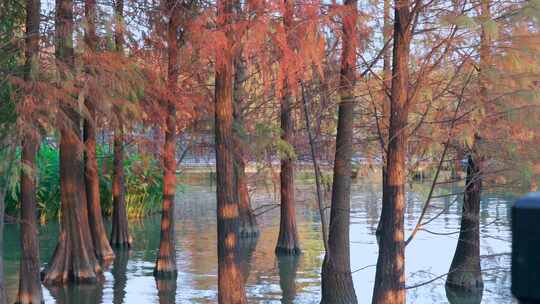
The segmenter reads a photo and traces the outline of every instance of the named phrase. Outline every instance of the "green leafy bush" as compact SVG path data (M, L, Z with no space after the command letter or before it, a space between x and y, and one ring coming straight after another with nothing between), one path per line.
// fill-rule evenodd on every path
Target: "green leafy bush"
M133 218L139 218L157 212L161 209L162 191L162 173L158 161L149 157L136 153L132 153L127 155L124 165L125 171L126 202L128 217ZM59 149L53 145L43 144L38 152L37 159L38 174L36 194L40 223L59 218L61 213L59 163ZM112 213L112 154L101 146L97 148L100 185L100 193L103 215L109 217ZM12 181L6 200L6 214L17 217L20 209L20 178L21 166L19 161L13 171ZM20 150L17 150L17 159L20 159Z

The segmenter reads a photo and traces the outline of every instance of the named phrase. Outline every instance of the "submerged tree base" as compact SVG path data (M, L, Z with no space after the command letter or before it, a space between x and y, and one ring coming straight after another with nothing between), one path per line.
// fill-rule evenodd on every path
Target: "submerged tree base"
M445 288L447 298L450 304L480 304L482 300L483 292L483 288L479 288L472 290L465 290L462 288L453 286L448 284L448 281Z
M153 272L154 277L160 279L173 279L177 277L178 272L176 268L175 260L174 258L164 257L158 257L155 268Z
M302 253L301 249L298 247L286 247L280 246L278 245L275 250L275 254L279 256L292 255L301 255Z
M457 270L452 271L448 274L446 283L446 287L455 290L460 290L468 292L475 292L483 290L483 282L482 275L479 269L478 270L470 271L457 269Z
M254 224L253 224L249 222L245 221L240 225L238 233L240 238L256 238L260 235L260 231L256 223Z
M321 279L322 279L321 285L322 293L321 304L356 304L358 303L355 292L351 272L349 271L341 271L334 266L333 263L329 262L326 256L323 263Z

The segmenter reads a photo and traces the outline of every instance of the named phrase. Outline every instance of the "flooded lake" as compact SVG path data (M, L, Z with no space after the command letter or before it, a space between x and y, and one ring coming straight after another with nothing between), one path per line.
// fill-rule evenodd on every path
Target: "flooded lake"
M117 252L117 259L106 269L104 282L97 285L70 286L61 288L44 288L45 303L217 303L217 266L216 245L215 188L209 185L187 187L177 195L176 219L176 249L179 274L176 282L156 281L152 275L153 268L159 243L159 215L129 222L135 245L130 252ZM241 268L246 278L246 290L249 303L318 303L320 299L320 270L323 257L319 215L313 195L313 186L298 186L297 219L303 255L296 257L277 258L274 253L279 227L279 209L274 209L257 217L262 232L257 240L242 242ZM461 195L435 198L425 218L429 219L439 214L426 228L430 232L420 231L406 249L407 286L418 285L448 272L457 241L461 208ZM481 249L484 286L481 303L513 303L510 291L510 228L509 223L511 198L485 194L481 204ZM378 249L374 233L377 226L381 198L380 185L366 181L359 181L353 188L350 238L351 242L351 264L356 292L360 303L371 303L372 290ZM8 296L11 304L14 300L18 285L19 233L17 224L6 224L4 243ZM407 303L449 303L442 279L407 291ZM408 192L408 202L405 216L406 238L416 223L428 190L428 185L414 185ZM57 241L58 224L50 223L40 228L41 262L48 262ZM253 198L253 207L273 203L273 195L260 190ZM479 298L469 297L459 300L452 298L452 303L479 303ZM461 192L457 188L447 192Z

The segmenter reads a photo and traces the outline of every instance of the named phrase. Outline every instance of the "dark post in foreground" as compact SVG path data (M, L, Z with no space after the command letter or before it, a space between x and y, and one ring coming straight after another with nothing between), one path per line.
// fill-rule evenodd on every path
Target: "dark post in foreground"
M511 264L512 282L511 290L513 295L519 299L520 303L540 303L540 270L540 256L538 253L540 249L540 225L537 224L540 220L540 192L535 192L527 195L518 200L512 208L512 260Z

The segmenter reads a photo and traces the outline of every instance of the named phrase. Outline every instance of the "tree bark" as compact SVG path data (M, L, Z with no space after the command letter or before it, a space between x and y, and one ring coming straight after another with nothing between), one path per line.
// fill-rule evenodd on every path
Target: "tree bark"
M218 21L221 29L225 30L227 44L220 55L216 56L215 97L215 138L217 187L216 191L217 199L217 230L218 242L217 246L218 256L218 300L220 304L242 304L247 303L242 275L237 262L239 230L239 207L234 194L234 149L232 140L233 104L233 77L234 73L233 58L233 35L231 27L233 8L233 0L219 0L218 5Z
M112 186L113 202L112 229L110 242L113 247L120 248L130 248L132 240L129 231L128 222L125 199L125 188L124 165L124 149L123 145L124 141L123 123L121 121L120 115L117 115L119 123L114 133L113 172L113 184Z
M387 92L391 88L392 76L391 67L392 63L391 52L391 48L387 46L383 54L383 90L382 113L382 126L380 127L381 131L379 135L382 136L381 143L382 165L381 171L382 177L382 187L385 188L387 175L386 160L386 144L388 140L388 132L387 132L389 124L390 108L390 99ZM391 8L391 0L384 0L383 5L384 14L383 21L383 43L388 43L392 36L392 29L390 12ZM376 231L377 239L379 238L381 228L380 226L381 222L379 221Z
M353 147L354 95L356 55L356 46L357 0L345 0L346 9L343 18L343 44L340 79L340 97L334 166L332 192L332 199L328 243L328 250L325 255L322 268L322 296L321 303L357 303L350 266L350 245L349 238L350 216L351 166Z
M168 0L167 5L168 13L170 13L168 28L168 91L169 95L166 102L167 106L167 112L164 147L163 152L164 167L163 188L163 204L161 224L161 235L159 251L154 272L155 276L161 278L173 278L177 277L176 256L174 237L174 210L176 185L176 114L175 93L177 89L177 83L179 75L178 48L178 40L177 31L180 25L179 21L179 9L174 0Z
M39 146L38 140L35 135L28 134L23 141L22 148L21 190L21 255L19 281L19 288L16 303L43 303L41 284L39 275L40 269L38 230L36 215L36 179L37 175L36 156Z
M482 289L483 284L480 261L480 240L479 236L480 214L480 203L482 184L482 178L480 166L480 160L473 154L468 156L468 163L466 181L459 238L455 252L446 281L446 286L472 291Z
M239 203L239 238L248 238L257 237L259 233L255 216L251 207L248 188L248 184L245 171L246 166L244 149L245 144L241 137L241 132L244 127L243 113L242 108L245 103L245 93L243 83L246 77L245 63L240 53L235 57L234 92L234 111L233 115L235 124L233 128L234 152L235 161L234 165L235 189L235 198Z
M116 108L116 117L118 123L114 132L113 175L113 183L112 187L113 201L113 210L111 238L110 242L113 247L122 248L130 248L132 241L129 231L128 222L125 199L124 154L125 156L124 143L124 125L121 110ZM116 0L115 5L116 24L115 31L115 39L116 51L123 55L123 49L124 39L122 25L123 27L123 0Z
M27 128L32 130L23 133L21 161L22 165L21 174L21 255L19 279L19 288L17 296L16 303L42 303L43 299L40 279L39 234L36 217L37 213L36 191L37 171L36 157L39 147L39 136L35 126ZM33 81L36 73L38 72L39 54L40 0L27 0L26 5L26 62L25 81ZM30 121L26 123L31 126L34 121ZM28 117L33 120L32 115Z
M60 132L60 177L62 214L59 241L49 264L43 274L43 280L45 284L64 284L68 282L96 282L100 277L102 271L95 255L88 220L88 214L84 181L84 166L82 136L80 128L81 120L79 112L70 105L65 103L61 103L58 121ZM56 44L55 51L61 78L66 79L74 70L73 29L73 0L56 0Z
M292 155L287 154L282 156L281 162L280 181L280 192L281 196L280 213L280 229L277 243L275 251L277 255L296 255L301 253L296 223L295 193L294 184L294 160ZM283 90L280 107L281 109L280 121L281 127L281 140L292 146L294 127L292 113L292 106L293 96L289 81L289 77L285 75L283 83ZM283 21L289 47L292 47L292 31L294 11L294 0L284 0L284 16Z
M447 278L446 285L448 288L477 293L483 289L483 282L480 261L480 206L483 174L481 166L483 161L482 157L478 152L478 145L482 143L480 135L477 130L474 135L474 141L469 154L461 220L460 233L456 249ZM479 95L480 107L488 107L488 91L487 87L488 79L487 71L491 63L491 38L483 23L491 19L490 4L490 0L481 0L481 13L482 29L479 52L480 53L479 86L480 90Z
M96 155L96 114L93 97L88 95L85 99L85 105L90 115L85 119L83 132L85 147L85 179L90 228L95 252L98 259L106 260L110 260L114 258L114 253L109 242L103 220L100 199L98 165ZM96 4L95 0L85 0L85 16L86 20L85 35L85 42L90 52L97 52L97 41L95 20L96 16Z
M381 303L396 304L405 303L404 246L404 221L406 170L407 128L409 107L408 100L408 84L409 72L408 68L410 43L412 36L411 14L408 0L395 0L394 38L391 94L390 107L390 123L386 165L387 169L386 180L383 190L383 203L380 222L379 253L377 263L375 282L372 303Z

